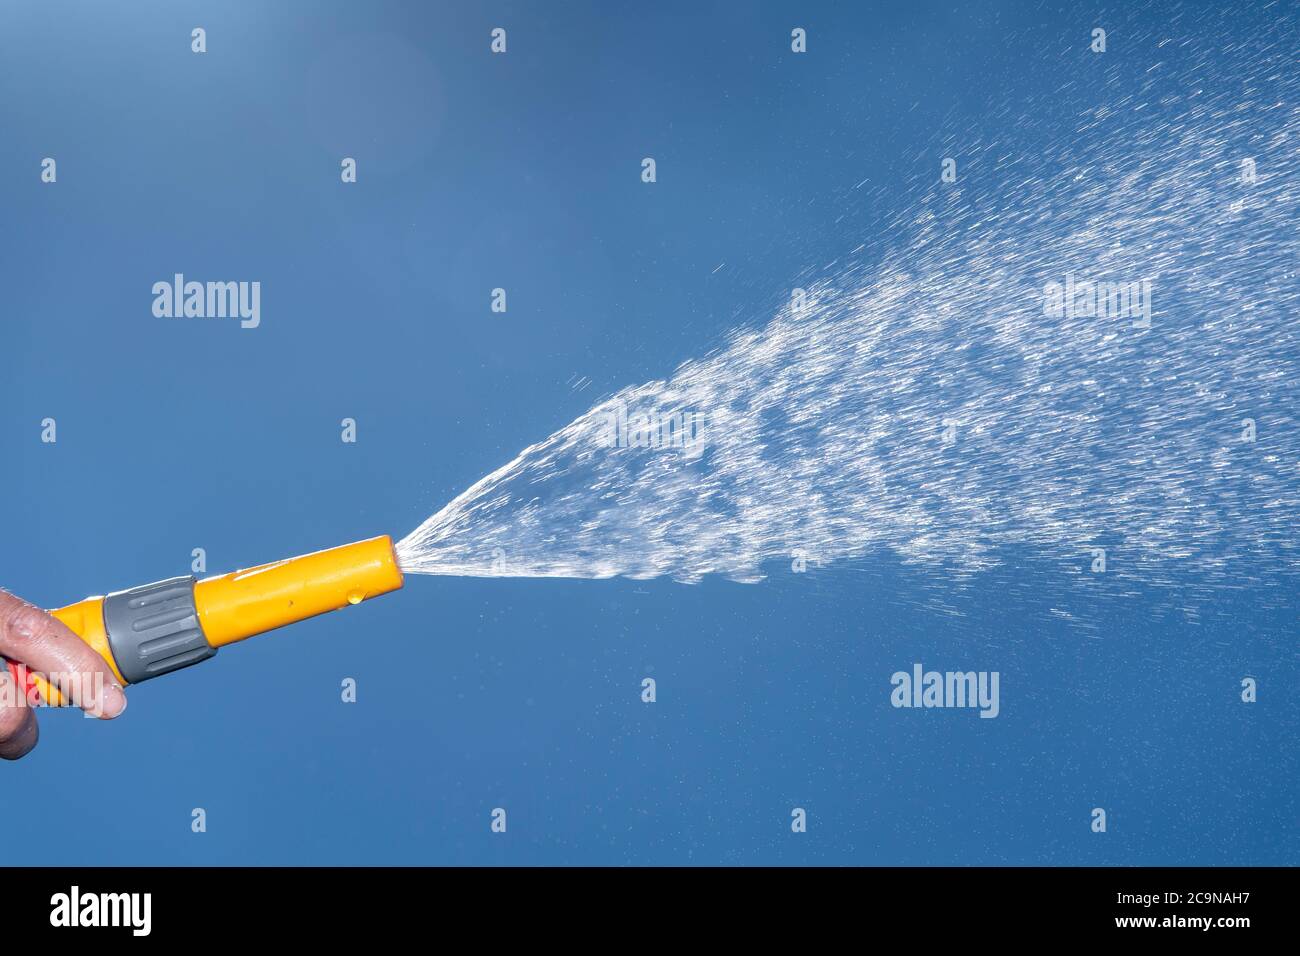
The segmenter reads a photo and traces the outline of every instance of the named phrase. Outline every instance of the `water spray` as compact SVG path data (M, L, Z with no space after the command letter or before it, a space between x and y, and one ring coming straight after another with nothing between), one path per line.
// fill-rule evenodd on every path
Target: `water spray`
M1070 104L1086 137L1060 136L1060 108L1016 108L1015 137L1045 144L1029 155L996 140L971 139L965 149L999 171L950 183L929 175L914 182L915 199L861 233L891 237L793 275L766 321L746 321L715 347L659 379L620 389L467 488L397 543L384 537L203 581L180 578L80 602L53 613L106 659L123 683L136 683L208 659L220 646L402 587L403 573L490 577L761 580L772 573L893 559L922 571L914 586L944 607L960 592L1025 587L1054 603L1075 589L1160 587L1189 616L1233 590L1249 589L1254 601L1291 607L1300 575L1300 392L1300 280L1300 155L1294 44L1282 20L1230 66L1172 46L1139 93L1117 88ZM1051 561L1061 573L1023 578L1025 560ZM854 187L838 196L846 209L873 205ZM1143 107L1156 101L1169 106L1164 120ZM36 677L43 699L62 698Z
M190 576L178 577L80 601L51 612L103 658L124 686L155 678L210 659L222 647L300 621L362 602L403 587L403 578L390 536L382 536L202 580ZM7 662L16 682L28 695L54 707L67 705L66 697L43 677L14 662Z

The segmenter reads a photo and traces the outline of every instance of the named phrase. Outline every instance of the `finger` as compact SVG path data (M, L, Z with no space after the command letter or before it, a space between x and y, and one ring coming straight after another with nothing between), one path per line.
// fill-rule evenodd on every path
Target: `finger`
M78 706L95 716L108 719L118 716L126 708L126 696L107 662L60 621L41 610L0 589L0 655L18 660L49 679Z
M6 665L0 665L0 759L15 760L29 753L38 742L38 726L34 712L27 704L21 689L16 684Z

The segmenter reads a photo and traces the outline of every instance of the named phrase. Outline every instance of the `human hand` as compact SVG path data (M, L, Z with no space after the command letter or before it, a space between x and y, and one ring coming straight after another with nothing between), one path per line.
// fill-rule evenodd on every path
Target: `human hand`
M96 717L110 720L123 712L127 703L123 689L106 661L64 624L53 616L0 589L0 655L44 676L77 706ZM0 666L0 758L14 760L30 752L38 740L37 719L23 687L17 686L9 667Z

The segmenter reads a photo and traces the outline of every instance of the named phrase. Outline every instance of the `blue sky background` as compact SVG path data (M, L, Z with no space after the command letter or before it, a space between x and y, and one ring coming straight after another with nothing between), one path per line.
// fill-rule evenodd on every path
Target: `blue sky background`
M1149 34L1126 46L1124 27L1178 19L1174 5L1126 13L1070 3L742 4L169 3L9 2L0 11L0 202L5 219L0 394L0 585L45 607L189 571L191 548L205 547L213 574L385 532L402 536L459 491L621 386L664 376L738 323L763 321L803 270L889 241L871 226L906 209L918 178L934 179L945 135L997 133L998 109L1081 80L1090 28L1114 23L1106 68L1137 83L1151 58ZM1075 593L1070 612L1096 627L1070 627L1033 588L1058 568L1022 554L1015 593L975 588L950 615L910 600L921 573L889 559L754 585L410 578L403 592L224 651L206 665L130 690L127 715L109 724L46 712L39 749L0 771L0 815L24 836L0 850L3 861L95 864L564 863L1297 864L1295 612L1227 591L1200 620L1170 610L1161 596ZM1002 715L891 709L889 675L918 661L939 669L1000 670ZM150 286L178 271L196 280L261 280L262 327L154 318ZM1213 21L1224 44L1281 12L1247 7ZM1080 83L1061 105L1059 136L1088 88ZM1260 679L1259 703L1238 701L1242 676ZM489 54L489 30L508 29L509 53ZM791 27L808 29L809 53L790 53ZM341 157L357 158L359 183L340 183ZM491 808L507 808L508 833L489 833ZM58 183L39 182L42 157L58 159ZM488 311L495 286L508 288L508 314ZM656 157L658 183L640 183L641 157ZM58 419L58 444L40 443L42 418ZM358 680L359 703L339 702L342 678ZM1091 834L1089 812L1107 809L1109 833ZM343 417L359 422L355 446L338 440ZM790 833L794 806L809 811L808 833ZM640 702L642 677L658 680L658 702ZM207 54L190 52L193 27L207 29ZM207 810L208 832L190 832L193 807Z

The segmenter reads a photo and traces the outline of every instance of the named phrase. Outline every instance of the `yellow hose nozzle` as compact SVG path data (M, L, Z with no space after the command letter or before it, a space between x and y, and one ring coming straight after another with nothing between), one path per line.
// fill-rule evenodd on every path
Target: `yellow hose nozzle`
M89 599L51 612L105 659L122 683L137 683L208 659L222 646L301 620L352 605L403 587L403 579L391 538L387 535L198 581L188 576ZM29 674L30 683L42 700L56 707L65 703L63 695L40 675Z
M403 587L403 581L390 536L383 536L199 581L194 585L194 598L199 620L210 647L217 648L288 624L364 601Z

